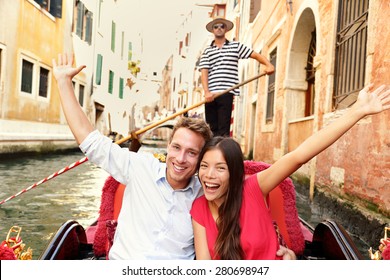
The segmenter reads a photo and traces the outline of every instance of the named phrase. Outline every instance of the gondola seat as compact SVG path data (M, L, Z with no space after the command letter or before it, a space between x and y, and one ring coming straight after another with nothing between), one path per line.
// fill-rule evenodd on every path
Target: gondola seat
M44 251L39 260L76 260L87 259L91 257L89 254L91 250L90 249L90 244L88 244L86 234L84 229L77 221L69 220L62 225L51 240Z

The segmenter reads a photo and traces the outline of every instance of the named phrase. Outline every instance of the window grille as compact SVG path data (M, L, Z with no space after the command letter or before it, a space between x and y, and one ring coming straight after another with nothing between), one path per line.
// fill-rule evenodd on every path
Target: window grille
M275 72L271 75L268 76L268 82L267 99L266 118L266 122L272 122L274 115L274 109L275 89L275 83L276 71L277 53L277 49L273 50L270 55L270 60L271 64L275 66Z
M97 57L97 61L96 78L96 85L100 85L101 84L102 68L103 58L101 54L98 54Z
M39 96L42 97L47 98L48 94L48 88L49 74L49 70L46 69L41 67L40 69L39 80Z
M314 114L314 110L315 88L315 74L314 59L316 55L316 30L315 30L310 34L312 35L310 44L309 49L306 68L305 67L306 73L306 80L308 84L308 88L306 92L305 101L305 117L310 116Z
M22 60L22 71L21 90L23 92L32 94L32 90L33 72L33 63L30 62L26 60Z
M53 16L57 18L61 18L62 16L62 0L35 0L35 2L41 6L41 8L47 11Z
M367 47L367 25L369 0L347 0L343 1L339 1L339 13L338 18L335 69L335 79L333 100L335 109L340 109L349 107L356 101L358 93L364 86L365 80L366 57Z
M85 89L84 85L79 85L79 103L82 108L84 104L84 93Z
M76 20L76 33L81 39L83 36L83 32L84 8L84 4L81 2L77 2L76 5L76 14L75 12L76 17L75 22Z
M113 92L113 84L114 76L114 72L110 71L109 72L109 80L108 91L111 95Z
M90 46L92 42L92 37L93 19L93 13L89 11L87 11L85 17L86 21L85 30L85 40Z
M250 15L249 22L252 23L261 9L261 0L251 0L250 7Z

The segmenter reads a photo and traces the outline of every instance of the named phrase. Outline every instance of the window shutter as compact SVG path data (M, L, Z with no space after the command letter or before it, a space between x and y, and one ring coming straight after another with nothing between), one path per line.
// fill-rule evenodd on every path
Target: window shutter
M82 108L84 105L84 95L85 87L83 85L79 85L79 103Z
M110 71L109 72L109 84L108 91L111 95L113 92L113 84L114 76L114 72Z
M132 59L132 42L129 42L128 57L128 61L131 61Z
M86 36L85 40L91 45L92 41L92 31L93 13L89 11L88 10L86 17Z
M33 72L33 67L34 67L33 63L30 62L26 60L23 60L22 63L22 74L21 87L21 91L24 92L32 94L32 90Z
M47 0L35 0L35 2L41 6L47 7L45 6L47 6Z
M272 122L274 115L274 110L275 90L275 79L276 75L277 55L277 49L275 49L270 55L270 62L275 68L275 72L271 75L269 75L268 82L267 102L266 113L266 121L268 122Z
M39 96L46 98L47 98L48 94L48 84L49 74L49 70L46 69L41 67L40 69L39 78Z
M102 66L102 64L103 58L101 54L98 54L97 58L97 62L96 77L96 85L101 85Z
M114 21L112 21L112 26L111 41L111 49L114 53L115 51L115 39L116 25Z
M83 3L79 2L78 1L77 8L77 18L76 29L76 33L81 39L82 37L83 19L83 15L84 7Z
M122 78L120 78L119 85L119 98L122 99L123 99L124 82L124 79Z

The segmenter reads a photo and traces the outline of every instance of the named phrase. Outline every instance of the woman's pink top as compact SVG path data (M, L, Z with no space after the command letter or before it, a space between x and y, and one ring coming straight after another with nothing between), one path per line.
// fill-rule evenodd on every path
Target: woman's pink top
M244 185L242 206L240 214L241 238L241 245L245 255L245 260L264 260L281 259L276 256L276 252L279 248L279 246L269 210L265 203L263 195L259 187L256 173L245 180ZM194 220L205 228L206 232L209 251L212 259L219 259L219 256L215 256L214 248L218 232L217 225L213 218L206 199L204 195L194 201L192 208L190 212Z

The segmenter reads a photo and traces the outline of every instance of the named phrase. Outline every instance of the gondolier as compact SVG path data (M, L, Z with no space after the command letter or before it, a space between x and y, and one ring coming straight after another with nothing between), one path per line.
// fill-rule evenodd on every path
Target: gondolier
M264 72L271 75L274 71L274 66L262 55L254 51L250 48L236 41L230 41L226 39L225 34L233 28L234 24L229 20L222 18L217 18L206 24L206 29L210 32L214 34L214 39L208 47L204 51L201 57L199 68L201 72L201 79L204 92L205 98L208 103L205 104L205 113L206 121L210 126L214 136L229 136L230 131L231 115L234 95L239 95L239 89L235 89L228 93L215 99L215 94L224 90L239 82L238 75L238 63L240 59L244 59L253 58L265 66Z

